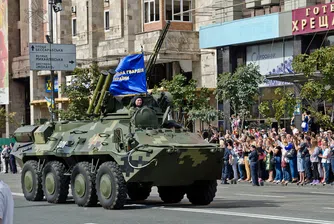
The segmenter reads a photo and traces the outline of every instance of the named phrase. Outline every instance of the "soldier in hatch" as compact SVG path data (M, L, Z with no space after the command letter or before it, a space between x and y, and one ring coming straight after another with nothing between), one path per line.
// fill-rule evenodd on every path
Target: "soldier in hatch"
M143 105L143 100L140 96L136 96L131 100L130 104L129 113L132 118L136 113ZM134 121L135 120L131 119L131 126L135 126Z
M134 104L136 105L133 105L137 108L143 107L142 106L143 102L142 98L138 97L136 98L135 99L135 103Z

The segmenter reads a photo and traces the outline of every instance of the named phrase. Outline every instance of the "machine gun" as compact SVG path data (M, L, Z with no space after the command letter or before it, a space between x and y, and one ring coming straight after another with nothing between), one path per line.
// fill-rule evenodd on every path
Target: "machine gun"
M156 62L157 57L162 45L168 31L170 26L170 21L167 21L167 22L154 48L153 54L150 57L147 64L146 69L147 83L149 83L151 74L152 74L153 68Z
M94 91L89 107L87 111L87 114L91 116L99 116L102 105L107 95L110 95L109 90L108 92L113 77L116 73L114 69L111 69L107 71L102 71L100 76L95 90ZM149 83L149 80L151 75L153 71L153 68L156 62L156 60L162 45L170 26L170 21L167 21L167 22L159 37L157 42L154 48L153 54L150 57L146 66L146 71L147 83ZM93 108L95 108L94 110L93 112Z

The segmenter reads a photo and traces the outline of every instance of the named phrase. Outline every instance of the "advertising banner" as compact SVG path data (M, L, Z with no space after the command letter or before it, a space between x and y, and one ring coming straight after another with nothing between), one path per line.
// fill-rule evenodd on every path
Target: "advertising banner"
M46 77L45 78L45 85L46 91L47 93L51 93L52 86L51 82L51 78L48 76ZM54 86L55 84L54 91L57 92L58 92L58 78L56 75L54 78Z
M330 3L326 4L320 4L304 8L300 8L298 9L292 10L292 34L297 35L316 32L330 30L334 29L334 3Z
M256 45L247 47L247 53L246 60L247 64L252 63L259 66L260 73L264 76L276 75L281 74L292 74L293 72L292 68L293 52L293 41L287 41L285 42L279 42L270 44ZM266 80L266 83L261 85L260 87L267 87L287 85L291 83L271 80Z
M135 55L130 55L123 58L116 69L116 73L113 78L113 80L110 86L109 90L114 96L132 94L138 94L147 92L146 79L146 75L144 59L144 54L133 54Z
M8 63L9 65L8 58L8 7L7 0L0 0L0 105L8 104L9 102L9 79L8 81L9 68Z

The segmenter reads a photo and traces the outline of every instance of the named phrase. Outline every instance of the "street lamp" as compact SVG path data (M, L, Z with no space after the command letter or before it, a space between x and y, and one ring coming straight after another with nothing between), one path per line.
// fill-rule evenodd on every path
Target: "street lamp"
M56 13L57 13L63 10L61 5L62 1L63 0L49 0L49 23L50 31L49 35L46 36L47 42L52 46L54 38L53 37L53 14L52 10ZM54 124L54 111L55 105L54 86L54 70L52 70L52 60L50 56L51 71L50 71L51 91L51 123Z
M62 1L63 0L54 0L53 7L53 8L55 12L55 13L59 12L63 10L61 5Z

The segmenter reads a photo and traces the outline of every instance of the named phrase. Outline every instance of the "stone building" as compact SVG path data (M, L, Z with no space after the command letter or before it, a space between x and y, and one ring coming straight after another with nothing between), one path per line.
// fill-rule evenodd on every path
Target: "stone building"
M188 77L198 80L198 85L213 88L216 84L216 71L215 50L199 50L199 26L207 24L205 11L194 13L193 9L207 3L203 0L83 0L62 0L63 11L57 13L53 12L54 20L54 43L63 44L76 44L76 51L77 67L84 67L96 61L101 69L115 68L122 57L135 52L140 52L142 47L147 60L152 52L156 42L167 20L171 20L171 26L158 56L157 63L149 88L158 83L164 78L171 79L174 74L183 73ZM45 36L49 34L48 11L48 0L9 0L16 3L17 17L11 21L17 26L9 39L18 41L15 46L19 46L10 64L11 72L11 93L13 97L9 107L9 111L18 111L17 120L23 120L27 124L36 124L45 122L50 117L45 98L52 96L47 87L50 73L46 71L30 71L28 43L46 43ZM63 95L59 86L64 85L71 79L71 72L58 72L55 87L56 91L55 96L58 108L66 108L69 100ZM215 100L211 101L215 106Z
M308 80L303 74L297 74L293 71L292 64L293 57L299 54L304 53L308 54L323 46L333 45L334 35L333 17L334 15L334 3L328 0L235 0L229 1L213 0L210 4L204 5L195 10L212 10L206 15L211 16L209 24L205 25L200 28L200 48L215 50L217 55L217 73L228 72L234 72L237 66L252 63L258 64L261 75L265 76L268 82L264 85L260 87L260 94L259 103L263 100L272 100L276 98L274 91L277 87L283 88L286 90L291 89L298 98L301 86ZM228 101L218 107L224 109L225 118L222 124L225 128L230 128L229 117L233 111L230 110ZM264 118L258 112L258 104L255 104L252 111L253 121L257 121L264 122ZM301 120L301 111L297 109L295 112L295 119L297 127L300 128ZM289 127L291 117L286 117L280 121L281 126ZM316 74L313 78L320 78ZM328 107L332 106L329 102Z

